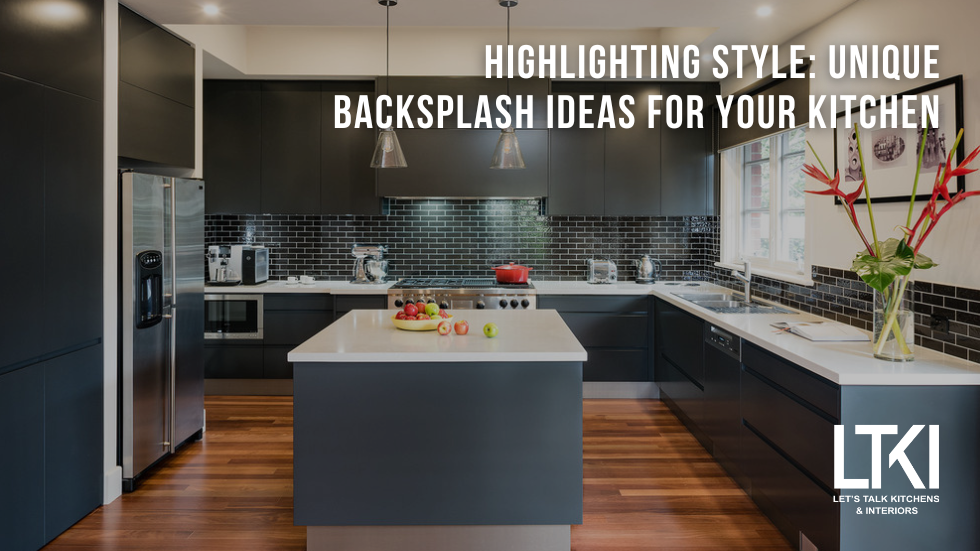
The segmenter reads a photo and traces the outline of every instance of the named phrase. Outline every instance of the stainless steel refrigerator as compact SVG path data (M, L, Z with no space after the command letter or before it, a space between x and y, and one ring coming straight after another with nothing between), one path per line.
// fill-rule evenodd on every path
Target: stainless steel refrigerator
M201 437L204 421L204 325L204 181L123 171L120 178L121 271L120 321L120 455L125 491L134 490L142 474L187 441Z

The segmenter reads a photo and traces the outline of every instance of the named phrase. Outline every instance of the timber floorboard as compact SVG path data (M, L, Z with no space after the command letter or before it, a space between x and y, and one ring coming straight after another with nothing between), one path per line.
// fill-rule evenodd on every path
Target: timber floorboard
M203 441L189 444L149 477L138 489L93 512L44 548L55 551L295 551L305 550L305 528L292 525L292 397L210 396L206 398L208 428ZM715 551L791 551L791 546L745 494L661 402L654 400L584 400L584 524L571 527L572 551Z

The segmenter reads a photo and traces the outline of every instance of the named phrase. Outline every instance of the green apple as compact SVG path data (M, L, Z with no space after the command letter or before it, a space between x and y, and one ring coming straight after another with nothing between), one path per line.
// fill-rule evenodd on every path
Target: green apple
M438 316L440 309L437 303L428 303L425 307L425 313L429 315L430 317L434 316Z
M484 335L489 338L493 338L497 336L499 331L497 325L493 323L487 323L483 329Z

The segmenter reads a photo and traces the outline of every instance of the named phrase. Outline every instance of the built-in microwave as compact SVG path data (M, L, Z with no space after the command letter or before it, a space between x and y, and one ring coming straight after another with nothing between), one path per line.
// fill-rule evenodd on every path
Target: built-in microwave
M263 339L263 296L259 294L244 294L231 293L227 294L205 294L205 339Z

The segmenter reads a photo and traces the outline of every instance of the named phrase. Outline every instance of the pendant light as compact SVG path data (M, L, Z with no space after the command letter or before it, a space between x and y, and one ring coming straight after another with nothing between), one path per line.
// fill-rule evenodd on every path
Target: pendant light
M513 127L502 129L490 165L490 169L522 169L526 168L515 131ZM510 8L517 5L517 0L499 0L499 4L507 9L507 45L508 51L510 46ZM509 84L510 79L508 75L507 80L507 96L510 97Z
M376 147L370 164L370 168L404 168L408 166L395 131L391 126L380 130ZM397 0L378 0L379 4L386 7L386 86L385 94L390 96L389 91L390 86L389 63L389 34L390 30L389 15L389 10L391 6L397 5Z

